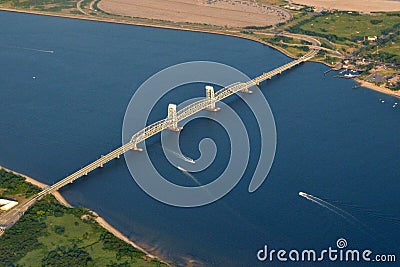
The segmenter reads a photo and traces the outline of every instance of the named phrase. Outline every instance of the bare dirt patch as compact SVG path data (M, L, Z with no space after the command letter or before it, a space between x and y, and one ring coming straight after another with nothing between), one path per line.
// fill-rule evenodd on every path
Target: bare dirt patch
M304 5L317 7L318 10L325 9L333 9L351 11L356 11L368 13L371 12L383 11L387 12L392 11L400 11L400 2L393 0L334 0L336 1L330 0L293 0L294 3Z
M290 13L280 8L272 6L267 4L257 3L253 1L227 0L133 0L103 0L97 5L103 10L110 13L128 16L180 22L200 23L223 26L232 26L237 27L250 26L260 26L273 25L287 20L291 18Z

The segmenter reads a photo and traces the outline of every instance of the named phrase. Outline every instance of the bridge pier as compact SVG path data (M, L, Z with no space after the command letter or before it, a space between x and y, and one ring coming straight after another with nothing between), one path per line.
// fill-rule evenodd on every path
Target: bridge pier
M221 109L215 105L216 101L215 100L215 94L213 86L207 86L205 87L206 91L206 100L209 101L210 104L209 107L206 108L206 110L213 111L217 111Z
M250 89L249 91L249 87L247 85L245 88L241 90L241 92L250 94L253 93ZM257 86L261 83L257 81L257 83L256 81Z
M175 131L179 131L183 128L182 127L178 127L178 120L177 116L176 105L174 104L169 104L168 107L168 121L170 122L170 126L167 128L170 130Z

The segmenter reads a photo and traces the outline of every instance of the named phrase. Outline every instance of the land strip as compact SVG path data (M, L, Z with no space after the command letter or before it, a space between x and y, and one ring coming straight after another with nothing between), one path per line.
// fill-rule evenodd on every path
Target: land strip
M379 71L380 67L390 68L384 71L385 75L385 84L376 84L383 88L380 92L393 95L393 91L400 89L400 75L399 71L400 57L400 50L398 46L399 37L398 22L399 13L375 13L371 15L361 15L356 12L351 14L347 12L329 11L317 12L309 7L279 0L239 1L241 5L259 7L274 5L279 5L281 9L291 14L291 20L273 25L224 26L212 24L191 22L180 22L176 20L157 19L146 17L134 17L129 15L113 14L101 8L104 3L110 4L114 1L128 5L127 0L80 0L78 6L76 0L54 0L63 2L63 7L75 7L54 11L55 6L36 5L32 2L29 6L14 8L9 4L1 5L8 0L0 0L0 9L63 17L94 20L117 23L211 33L234 36L255 41L268 45L293 58L302 56L314 46L302 42L309 36L320 41L323 50L313 61L320 62L330 66L343 66L363 72L361 80ZM165 5L172 5L196 3L206 7L211 6L216 10L220 10L217 5L232 5L232 0L169 0L160 2L160 9ZM296 34L302 38L292 37L300 41L287 43L283 40L277 42L276 38L286 33ZM228 16L227 19L240 20L242 16ZM370 82L362 85L374 89ZM179 8L174 10L176 14L180 13ZM244 8L244 12L252 12ZM144 5L150 5L147 0ZM265 37L266 34L273 37Z
M123 241L136 249L142 253L146 261L152 262L152 261L156 262L161 258L147 252L147 251L124 235L104 219L95 212L84 208L86 216L97 223L106 230L114 236L119 239ZM21 177L25 179L25 182L33 185L41 189L45 189L49 186L28 176L1 166L0 167L0 173L3 170L10 174L14 174L16 178ZM75 208L57 191L51 193L59 203L65 207L69 209L82 209L80 208ZM29 199L29 195L25 196L22 199ZM41 200L35 204L40 206ZM15 226L5 232L11 231ZM4 234L2 230L0 236ZM166 264L163 264L159 266L166 266ZM1 221L2 214L0 214L0 219ZM4 190L5 188L0 188L0 192L2 189ZM21 219L22 223L25 220ZM30 209L26 212L29 213ZM21 197L17 198L21 200ZM21 222L17 222L16 226L17 224ZM1 175L0 179L2 179ZM166 261L159 261L162 262Z

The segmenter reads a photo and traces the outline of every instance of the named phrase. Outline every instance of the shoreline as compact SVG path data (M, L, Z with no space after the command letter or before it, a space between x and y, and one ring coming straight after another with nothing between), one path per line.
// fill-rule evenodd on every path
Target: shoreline
M221 30L217 30L201 28L196 28L188 26L183 26L161 25L156 23L152 23L133 21L129 21L107 18L100 18L88 15L79 15L55 13L46 12L29 10L22 10L0 7L0 11L14 12L17 13L39 15L43 16L58 17L62 18L83 20L88 21L110 23L124 25L129 25L155 28L162 29L179 30L184 31L214 34L233 37L239 38L256 42L265 45L274 49L280 52L286 56L292 59L296 57L287 51L280 47L261 40L258 38L242 34L239 32L230 32ZM374 84L355 78L351 79L359 83L364 87L368 89L377 91L384 94L393 96L400 97L400 92L394 91L387 88L383 88ZM310 62L320 63L332 68L333 66L325 62L311 58Z
M170 263L162 259L158 256L150 253L133 241L123 234L117 229L100 216L95 211L85 208L95 217L95 221L103 228L112 234L126 243L130 244L130 245L146 254L146 257L153 259L157 259L159 261L168 265L170 265ZM48 185L37 180L31 177L26 175L7 168L1 165L0 164L0 169L4 169L6 171L24 178L26 182L30 183L42 189L48 187ZM61 204L69 208L74 208L57 190L51 194L57 199L57 201Z
M363 80L357 79L359 78L354 78L353 80L359 83L363 87L372 90L388 95L395 97L400 98L400 90L394 91L377 85Z
M40 188L40 189L44 189L49 186L32 178L26 175L12 170L0 165L0 169L4 169L6 171L22 177L25 178L25 181L34 185ZM73 208L73 206L57 191L51 194L63 205L69 208Z
M0 7L0 11L14 12L17 13L37 15L55 17L65 18L70 19L74 19L97 22L111 23L115 24L148 27L161 29L178 30L183 31L204 33L221 35L239 38L257 42L261 44L265 45L277 50L287 56L291 58L296 58L294 56L280 47L251 36L244 35L239 32L230 32L226 31L191 27L189 26L182 26L162 25L155 23L151 23L132 21L121 20L109 18L100 18L88 15L85 16L84 14L80 15L69 14L53 13L39 11L27 10L22 10ZM324 62L314 61L324 64L330 66ZM175 23L172 20L171 23Z
M182 26L183 27L168 25L161 25L157 24L125 21L123 20L93 17L86 15L61 14L26 10L17 10L0 7L0 11L46 16L80 20L98 22L137 26L184 31L214 34L239 38L257 42L258 43L268 46L280 52L290 58L296 58L282 48L269 43L252 36L243 35L239 32L228 32L209 29L193 28ZM92 210L86 209L96 217L95 221L102 227L118 238L145 253L148 257L156 259L164 263L169 264L169 263L156 256L149 253L127 237ZM400 91L393 91L365 81L354 78L353 80L360 83L362 87L399 98L400 98ZM2 168L7 171L15 174L24 177L26 181L42 189L49 186L36 180L28 176L3 167L0 164L0 169ZM57 190L51 194L63 205L70 208L74 208ZM324 64L324 65L331 67L328 63L312 59L308 61Z

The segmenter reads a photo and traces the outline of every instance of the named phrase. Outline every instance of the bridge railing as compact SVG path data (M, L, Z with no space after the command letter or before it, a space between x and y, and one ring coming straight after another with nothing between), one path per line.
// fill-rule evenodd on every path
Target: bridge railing
M227 97L251 86L258 84L263 81L270 78L275 75L284 71L312 58L319 50L313 50L303 56L280 67L269 72L263 74L246 83L237 82L226 87L221 89L215 93L214 99L208 99L200 100L190 104L182 109L177 111L177 120L180 121L210 106L214 103L222 100ZM171 126L174 123L167 118L158 121L146 127L133 135L130 142L135 145Z
M201 110L206 108L212 104L206 99L202 99L192 103L177 111L177 120L180 121L196 113Z
M246 84L241 82L237 82L233 84L221 89L215 93L215 97L216 101L220 101L231 95L236 93L246 88Z
M65 178L52 186L43 190L38 196L44 195L52 192L88 173L108 162L129 150L136 147L137 144L169 127L173 126L173 122L169 118L165 118L154 123L148 126L134 134L128 143L104 156ZM307 54L276 69L259 76L252 80L245 83L237 82L222 89L215 93L214 99L205 99L197 101L177 111L177 120L180 121L194 114L201 110L211 106L212 104L249 87L259 83L283 71L310 59L319 51L314 49Z
M170 120L166 118L158 121L146 127L133 135L131 139L131 142L136 144L141 142L164 129L168 128L168 126L172 123L169 121Z

